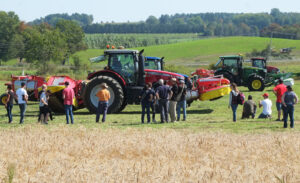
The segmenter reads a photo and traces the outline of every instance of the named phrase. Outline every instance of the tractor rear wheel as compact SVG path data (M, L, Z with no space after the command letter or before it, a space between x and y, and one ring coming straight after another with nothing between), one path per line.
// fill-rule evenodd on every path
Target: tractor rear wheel
M2 94L0 97L0 105L5 105L6 101L8 97L9 96L5 93L6 94Z
M230 81L230 83L232 83L234 82L234 78L233 77L230 73L224 72L218 72L220 73L215 73L215 75L224 75L222 76Z
M254 76L253 76L249 78L248 89L251 91L263 91L265 87L264 79L260 76L256 75Z
M108 86L108 91L110 92L110 96L111 96L108 102L108 113L116 113L121 111L126 105L122 106L124 99L124 93L121 85L114 79L108 76L98 76L91 80L87 85L85 89L84 100L85 105L91 113L96 113L98 105L98 98L96 95L101 89L100 85L105 82Z

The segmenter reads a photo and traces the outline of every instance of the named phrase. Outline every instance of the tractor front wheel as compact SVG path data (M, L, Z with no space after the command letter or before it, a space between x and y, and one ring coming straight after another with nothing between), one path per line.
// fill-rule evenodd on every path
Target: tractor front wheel
M116 80L111 77L107 76L98 76L91 80L86 86L84 94L84 101L85 105L91 113L96 113L98 105L98 98L96 95L101 89L100 85L105 82L108 86L108 91L110 92L110 96L111 96L108 102L108 113L116 113L121 111L126 105L122 105L124 101L124 93L122 87Z
M260 76L253 76L249 78L248 89L251 91L263 91L265 87L264 79Z
M0 105L5 105L6 101L8 97L9 96L5 93L6 94L2 94L0 97Z

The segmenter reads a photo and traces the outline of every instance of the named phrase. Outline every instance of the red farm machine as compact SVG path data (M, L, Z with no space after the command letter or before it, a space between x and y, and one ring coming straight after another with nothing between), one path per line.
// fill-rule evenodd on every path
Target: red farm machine
M211 100L219 98L230 93L229 81L221 76L212 76L201 78L192 79L192 81L184 75L147 67L147 60L143 55L143 51L120 49L113 49L111 50L105 50L104 55L91 59L92 62L100 62L108 59L108 64L104 69L93 72L89 74L86 81L77 81L65 76L52 76L46 79L35 76L23 76L26 77L17 79L13 77L12 84L16 86L17 80L19 83L28 80L32 80L36 82L32 87L28 87L30 82L27 82L27 89L32 88L32 99L37 99L37 93L42 84L47 84L48 88L52 88L52 97L50 97L49 104L50 108L55 112L63 112L63 106L61 94L64 87L63 84L67 79L72 85L71 87L74 89L76 97L73 104L76 110L85 107L92 113L95 113L98 103L98 99L95 94L100 90L100 85L105 82L108 86L108 89L111 95L109 102L108 113L116 113L121 111L129 104L137 104L140 102L138 96L146 83L151 82L155 88L158 86L158 79L164 79L169 84L172 78L185 81L188 87L187 100L188 104L197 99L204 100ZM186 82L192 82L190 84Z

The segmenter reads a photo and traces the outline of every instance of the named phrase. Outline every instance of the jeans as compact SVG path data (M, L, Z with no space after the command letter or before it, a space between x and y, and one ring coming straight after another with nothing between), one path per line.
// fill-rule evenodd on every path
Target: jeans
M172 122L176 121L176 111L177 101L170 101L169 104L170 115L171 121Z
M293 128L294 128L294 105L290 104L287 104L286 108L285 106L283 106L284 116L283 115L284 119L284 128L287 128L287 124L288 116L289 114L290 120L290 127Z
M141 122L144 123L144 118L146 111L147 113L147 122L150 123L150 103L145 103L143 102L141 103L142 109Z
M26 104L25 103L23 104L19 104L20 112L20 124L24 122L24 120L26 109Z
M96 114L96 122L99 122L100 114L101 114L103 115L102 120L102 122L105 122L106 118L106 116L108 108L108 102L106 101L107 102L101 101L99 101L98 104L98 106Z
M66 116L67 124L69 124L69 117L70 115L72 125L74 122L73 118L72 105L63 105L65 106L65 110Z
M180 119L181 107L183 110L183 120L186 120L186 100L181 101L177 102L177 118L178 122Z
M155 111L156 113L155 109L156 110L155 106L155 102L151 102L150 105L150 106L152 113L152 122L155 122Z
M160 99L159 102L159 107L161 118L161 122L164 123L164 121L169 122L168 114L169 110L168 112L169 105L168 107L169 102L168 99Z
M231 104L231 106L233 113L233 121L236 122L236 113L238 105L239 104Z
M6 108L7 110L8 120L9 118L9 123L13 122L12 121L12 110L13 106L14 105L8 104Z

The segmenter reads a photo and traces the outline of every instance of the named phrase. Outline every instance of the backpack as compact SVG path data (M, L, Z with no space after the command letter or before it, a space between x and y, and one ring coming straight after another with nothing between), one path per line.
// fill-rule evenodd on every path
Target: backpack
M238 104L243 105L245 101L245 95L241 92L240 92L237 97L237 102Z

